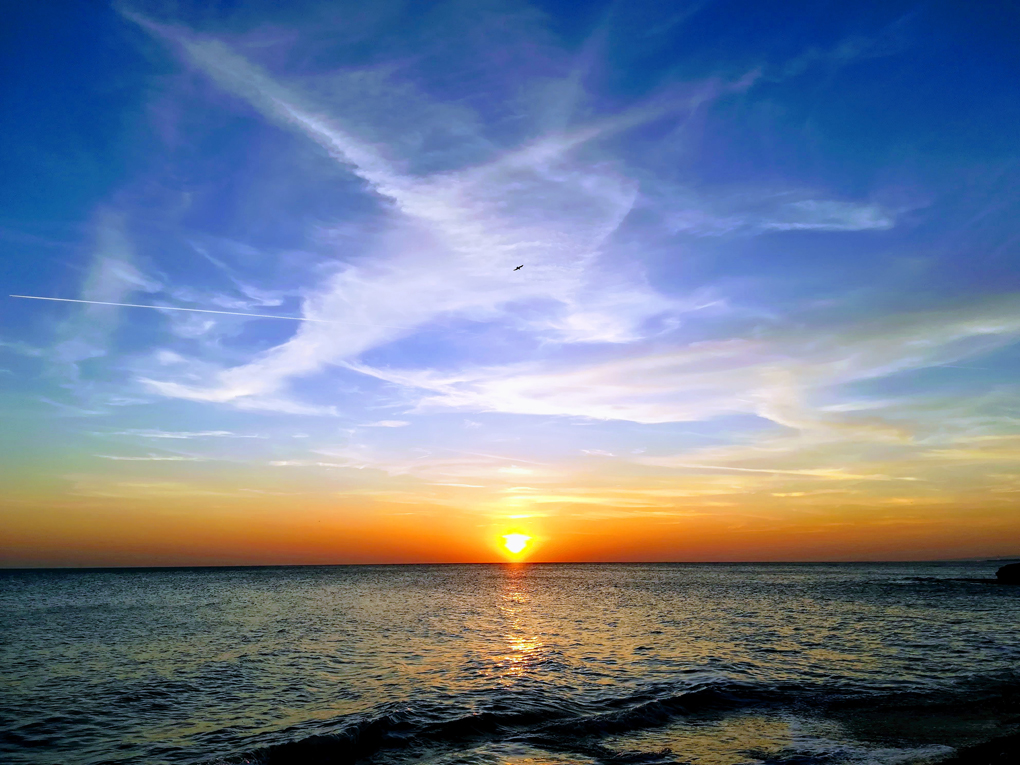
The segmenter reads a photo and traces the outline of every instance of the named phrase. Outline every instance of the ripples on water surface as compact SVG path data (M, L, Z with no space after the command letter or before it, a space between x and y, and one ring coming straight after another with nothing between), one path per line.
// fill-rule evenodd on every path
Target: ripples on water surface
M1005 732L1020 719L1015 669L1020 658L1020 588L952 580L993 575L992 564L808 565L566 565L329 567L0 573L0 760L9 763L333 763L577 763L904 763L932 761L959 745Z

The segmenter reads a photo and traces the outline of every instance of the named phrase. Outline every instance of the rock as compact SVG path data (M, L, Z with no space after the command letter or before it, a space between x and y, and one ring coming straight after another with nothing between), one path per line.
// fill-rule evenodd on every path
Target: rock
M997 580L1001 583L1020 584L1020 563L1012 563L1004 566L998 569L996 573Z
M1020 755L1020 734L1011 734L979 745L968 747L958 750L956 754L948 759L941 761L938 765L1001 765L1018 762Z

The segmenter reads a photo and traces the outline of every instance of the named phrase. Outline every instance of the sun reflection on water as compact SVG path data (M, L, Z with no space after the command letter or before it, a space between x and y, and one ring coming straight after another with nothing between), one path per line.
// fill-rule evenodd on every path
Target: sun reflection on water
M544 644L536 633L536 626L532 605L532 598L527 589L527 567L523 565L514 565L505 569L500 595L498 610L505 624L504 638L506 653L496 659L497 674L506 681L523 676L534 668L540 658Z

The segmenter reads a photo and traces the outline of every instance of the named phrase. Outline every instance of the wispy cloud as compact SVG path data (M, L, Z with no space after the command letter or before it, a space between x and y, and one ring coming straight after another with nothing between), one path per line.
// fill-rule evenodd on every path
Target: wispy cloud
M718 192L712 197L681 189L672 188L655 204L670 230L698 236L717 237L736 234L747 235L787 231L843 232L866 231L886 231L896 224L896 211L877 203L827 199L809 191L783 190L777 193L758 190L745 190L738 192ZM685 203L677 205L678 199Z
M95 226L96 241L91 264L79 298L85 303L75 315L64 322L61 333L63 339L55 345L49 355L50 359L72 378L78 379L78 363L105 355L107 339L117 325L118 315L110 304L125 302L125 298L134 292L156 292L161 285L143 274L135 264L136 256L121 215L107 208L98 214Z
M426 371L380 370L362 366L352 367L390 382L426 390L419 407L616 419L650 423L704 420L730 413L752 413L786 427L868 432L883 438L903 438L902 428L894 424L810 405L811 396L845 384L910 372L982 354L1015 342L1020 335L1020 314L1013 299L999 299L960 309L893 316L880 323L854 325L806 332L778 332L770 336L697 342L672 350L634 353L607 362L579 363L570 366L525 364L472 370L449 375Z
M656 316L685 310L683 304L652 289L640 274L606 271L598 262L600 249L632 209L637 193L637 184L615 165L577 161L572 154L586 144L689 107L688 102L651 104L588 126L545 137L482 164L423 177L404 174L370 142L356 137L299 93L218 42L134 17L140 24L173 43L221 87L243 99L268 118L286 126L318 144L339 163L361 177L392 211L392 231L371 260L344 266L322 289L305 294L305 318L364 325L356 334L304 325L292 338L243 365L217 371L204 384L147 377L142 382L160 395L212 402L234 402L278 393L288 379L307 375L392 342L441 317L462 316L476 321L505 316L512 306L547 300L551 309L526 319L529 331L570 343L629 342L645 335L644 323ZM810 212L823 226L843 213L828 210ZM727 90L715 83L697 102ZM523 261L527 265L524 275L510 272Z
M181 497L231 497L236 495L231 492L222 491L183 481L130 481L112 480L107 477L91 475L71 474L62 477L71 484L68 493L73 496L90 497L102 499L129 499L147 498L172 500Z
M42 349L20 341L0 341L0 350L6 351L12 353L23 356L34 357L39 357L44 355L45 351Z
M846 480L887 481L892 480L917 481L917 477L901 476L892 476L884 474L858 474L849 472L841 468L795 469L767 468L755 468L720 465L708 465L684 462L673 458L642 458L635 461L648 465L693 470L727 471L779 475L801 476L821 479L842 481Z
M135 436L147 438L170 439L221 438L266 438L266 435L254 434L244 434L221 430L199 431L167 431L156 429L131 429L119 431L112 431L100 435L118 435Z
M325 325L302 325L291 338L232 368L191 366L179 376L146 374L138 379L150 391L163 396L263 410L324 412L322 405L296 404L285 390L292 380L324 372L337 363L364 370L359 357L416 333L439 319L507 323L543 340L579 344L635 344L703 304L656 291L639 270L621 270L599 256L634 207L639 185L620 163L582 158L583 147L753 86L759 74L753 71L731 84L715 79L579 127L567 125L475 164L424 175L408 174L396 153L351 130L298 87L277 79L218 40L128 14L130 18L172 45L216 83L266 117L319 145L332 159L366 182L389 217L389 230L369 259L345 263L322 287L304 293L303 317L316 322L347 323L361 327L358 332L339 332ZM702 399L682 413L649 390L630 393L608 380L568 402L559 402L555 392L600 375L596 368L543 372L522 368L465 373L479 378L441 386L442 393L422 402L424 406L446 405L485 411L615 417L647 422L697 418L715 411L763 411L769 404ZM662 201L669 204L668 228L707 236L738 232L887 230L895 224L894 214L876 203L827 199L808 192L749 192L709 199L675 188ZM608 377L646 371L665 386L670 364L685 364L681 354L626 359L601 366ZM756 343L733 341L728 351L721 342L710 353L756 354ZM573 74L564 81L574 100L581 82ZM717 387L710 374L701 376L705 386ZM358 130L370 123L363 107ZM759 378L770 371L748 364ZM522 274L510 270L523 262Z
M203 461L203 458L176 455L164 456L152 454L141 456L131 456L101 455L94 456L104 459L119 461L185 461L190 462Z

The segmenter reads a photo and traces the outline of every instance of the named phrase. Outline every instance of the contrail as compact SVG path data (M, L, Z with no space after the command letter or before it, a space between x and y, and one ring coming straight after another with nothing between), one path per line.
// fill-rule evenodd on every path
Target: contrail
M236 312L217 310L138 304L134 304L50 297L19 295L9 295L9 297L16 298L101 305L124 307L143 308L162 310L168 310L242 316L323 323L336 323L326 320L292 316L270 315Z

